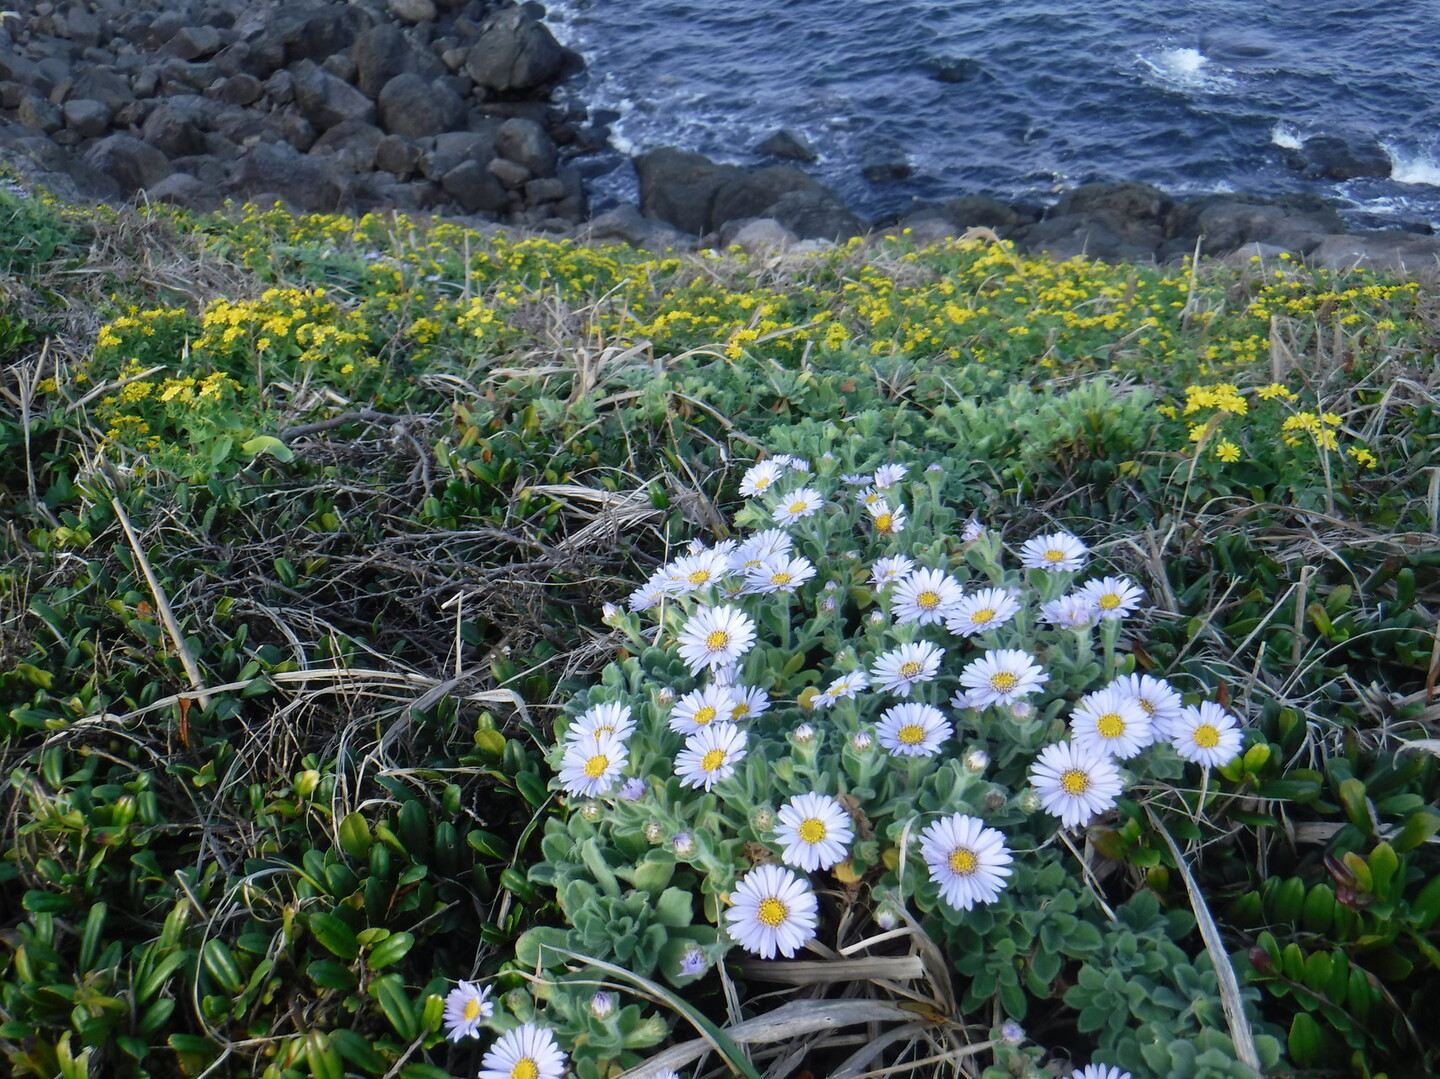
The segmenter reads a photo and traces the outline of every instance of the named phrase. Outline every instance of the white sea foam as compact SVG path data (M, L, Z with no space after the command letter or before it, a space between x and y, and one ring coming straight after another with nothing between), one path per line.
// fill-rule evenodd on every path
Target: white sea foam
M1303 138L1296 127L1283 121L1278 121L1271 130L1271 140L1273 144L1282 148L1294 150L1300 149L1303 144Z
M1440 187L1440 163L1433 158L1424 154L1409 154L1387 145L1381 144L1392 161L1391 180L1397 183L1412 185L1424 185Z
M1236 81L1231 74L1195 48L1172 48L1139 53L1137 59L1156 81L1169 88L1184 91L1219 92L1233 87Z

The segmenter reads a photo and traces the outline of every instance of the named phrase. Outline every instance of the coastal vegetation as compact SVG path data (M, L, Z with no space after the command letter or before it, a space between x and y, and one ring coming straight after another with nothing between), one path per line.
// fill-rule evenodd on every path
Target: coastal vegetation
M1424 1018L1440 1003L1439 739L1440 621L1440 296L1428 278L1310 268L1287 257L1128 265L1023 256L985 230L923 247L905 233L795 251L663 253L469 229L415 216L295 216L279 208L78 210L12 183L0 192L0 754L4 767L0 916L0 1048L15 1076L444 1077L496 1066L497 1045L551 1068L554 1042L584 1079L628 1073L1039 1076L1101 1063L1141 1076L1432 1075L1440 1049ZM1223 759L1176 747L1174 723L1108 767L1121 787L1086 814L1049 813L1036 764L1090 695L1147 676L1236 743ZM751 698L743 758L731 741L682 766L686 731L674 708L734 661ZM896 586L916 567L1016 606L1001 625L961 633L904 606ZM724 546L782 527L800 583L744 590ZM1014 670L1032 692L954 699L1008 649L1044 671ZM575 728L608 706L638 728L577 765ZM811 896L808 919L745 924L783 875ZM1052 613L1071 587L1123 598L1124 618ZM838 852L796 848L794 808L850 837ZM1026 541L1065 535L1084 549L1057 574L1032 561ZM990 861L936 870L922 832ZM729 644L692 632L717 607L736 610ZM691 588L667 584L685 556L702 560Z

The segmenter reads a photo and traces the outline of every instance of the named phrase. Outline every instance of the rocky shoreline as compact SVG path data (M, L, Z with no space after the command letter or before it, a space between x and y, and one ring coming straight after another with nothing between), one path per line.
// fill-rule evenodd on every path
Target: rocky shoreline
M1325 267L1433 267L1440 256L1440 237L1399 230L1350 232L1334 207L1317 197L1220 194L1184 199L1138 183L1087 184L1064 192L1053 206L1011 205L976 194L921 204L894 220L866 221L796 163L808 158L805 142L787 131L773 132L759 147L777 163L748 170L668 147L635 158L641 202L590 217L584 181L586 157L605 146L607 132L556 90L584 64L546 29L542 5L501 0L86 0L41 0L0 16L0 160L67 201L145 199L207 210L229 199L286 203L301 211L359 213L375 210L436 213L480 226L510 226L598 242L621 241L653 249L738 245L756 251L904 230L923 243L985 226L1025 251L1113 260L1172 262L1194 255L1292 255Z

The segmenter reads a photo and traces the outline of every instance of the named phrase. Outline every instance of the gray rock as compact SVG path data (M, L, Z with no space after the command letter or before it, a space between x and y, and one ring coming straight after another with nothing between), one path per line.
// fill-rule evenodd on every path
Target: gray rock
M331 128L318 137L309 150L309 154L324 154L338 158L347 171L359 173L372 171L376 168L378 144L385 135L379 128L361 121L346 121Z
M418 75L428 80L437 78L447 70L429 53L416 48L400 28L390 23L383 23L363 31L357 38L351 52L356 65L356 86L369 97L376 98L389 81L399 75L408 73Z
M757 218L746 223L728 235L722 230L722 242L725 247L738 246L752 256L775 251L783 251L792 247L797 241L796 235L772 218Z
M1344 137L1333 135L1319 135L1305 139L1300 149L1287 152L1287 160L1291 167L1310 177L1343 181L1358 177L1388 178L1392 170L1391 159L1379 142L1369 136Z
M66 125L82 138L92 138L103 134L109 126L113 114L111 109L101 102L86 98L72 99L65 103L63 110Z
M557 164L558 156L556 147L543 127L533 120L516 117L504 121L500 126L496 141L496 151L502 156L523 166L537 177L553 176Z
M917 248L921 248L957 238L963 231L947 219L929 211L907 216L899 225L886 231L886 235L904 237Z
M1017 239L1025 250L1043 252L1058 260L1065 260L1075 257L1113 261L1151 262L1156 260L1163 237L1159 224L1123 220L1112 214L1098 212L1093 214L1081 213L1056 214L1017 232Z
M20 123L47 133L55 132L63 125L64 119L61 110L47 99L36 95L30 94L21 99L17 112Z
M147 116L141 129L141 137L148 143L169 156L178 156L206 152L205 128L209 119L206 100L194 95L178 95L165 99L156 105Z
M1113 183L1091 183L1078 186L1065 192L1054 209L1052 216L1108 214L1119 220L1148 224L1158 224L1174 205L1174 200L1166 193L1148 184L1129 182Z
M864 235L868 229L867 224L845 205L837 195L822 186L819 190L795 190L784 193L768 210L769 215L803 241L840 241Z
M389 80L381 91L377 103L380 126L388 133L414 138L432 136L462 126L465 120L465 106L459 95L442 83L428 81L418 74L403 73Z
M158 68L148 67L134 74L132 81L133 93L138 99L148 99L154 97L159 90L161 79Z
M659 252L670 249L692 251L695 247L695 238L677 230L664 222L645 217L634 205L621 204L613 209L591 219L584 228L583 235L587 241L598 244L623 243L646 250Z
M108 136L95 143L84 155L85 163L112 176L126 193L154 186L173 171L164 154L154 147L128 134L117 133Z
M295 99L294 75L288 70L281 70L276 72L263 82L263 86L265 93L274 104L282 106L292 103Z
M499 182L484 166L473 160L467 160L454 167L440 179L440 188L468 214L483 212L498 212L507 206L508 194Z
M321 63L322 69L347 83L353 84L357 75L357 66L351 57L342 53L326 57Z
M972 227L987 227L993 229L1004 229L1015 225L1021 220L1015 210L998 200L985 196L972 195L943 200L933 206L941 217L962 231Z
M490 128L461 132L448 132L435 136L430 151L421 158L421 169L427 178L437 180L464 161L471 160L483 166L493 159L496 153L496 124L494 129Z
M307 151L316 139L315 128L292 106L280 110L272 116L272 121L286 143L300 151Z
M153 202L177 205L197 209L213 209L218 207L220 201L215 195L214 189L196 177L185 172L174 172L146 191L148 199Z
M523 188L532 178L530 171L522 165L503 157L496 157L487 164L487 168L508 190L517 190Z
M773 208L782 196L794 192L805 193L817 202L830 202L843 205L838 195L803 171L791 166L769 166L750 173L733 177L717 191L707 231L718 229L724 222L736 219L775 216ZM792 223L782 221L785 226L802 238L816 237L834 239L834 235L796 229Z
M758 152L785 159L807 162L815 162L818 158L817 153L804 137L790 129L778 129L761 142L757 148Z
M436 7L432 0L390 0L389 5L391 12L397 18L410 23L417 23L429 21L435 19L437 12Z
M369 123L375 120L375 105L356 88L307 59L297 64L291 69L294 78L295 100L305 118L320 132L347 120L361 120Z
M326 57L343 52L352 45L359 33L371 26L376 20L367 9L357 4L302 3L293 5L261 9L256 21L248 27L244 38L254 54L270 64L269 71L304 60L322 61ZM252 74L263 74L252 69Z
M503 92L534 89L558 79L566 69L567 55L547 28L535 21L523 7L511 7L489 14L480 25L479 40L471 49L466 61L466 70L475 83L488 89Z
M230 76L221 81L214 91L220 100L233 104L243 106L251 105L264 96L264 86L257 77L243 72Z
M12 48L0 48L0 80L16 82L23 86L30 87L42 94L48 94L54 87L54 81L45 75L37 63Z
M717 194L723 186L744 177L743 171L734 166L717 164L701 154L678 150L672 147L662 147L639 155L634 161L640 187L640 214L647 218L657 218L683 231L697 236L712 229L712 214ZM732 216L758 216L754 212Z
M220 31L211 25L181 27L156 53L161 56L174 56L187 61L202 59L213 55L218 52L224 43Z
M350 183L335 161L321 156L302 155L287 144L259 143L246 151L232 171L230 184L237 193L257 198L263 193L275 193L301 210L317 212L333 212L348 207L351 198Z
M136 99L129 80L119 73L97 66L79 72L71 90L71 96L93 99L102 103L114 113Z
M566 197L568 193L565 183L556 178L540 178L528 181L524 187L526 201L533 204L558 202Z
M1361 268L1373 270L1403 270L1412 272L1424 269L1435 270L1440 262L1440 237L1392 230L1325 236L1306 256L1306 262L1312 266L1338 270Z
M376 145L375 155L376 167L392 174L402 180L407 179L417 170L422 152L419 146L407 139L397 135L386 135Z

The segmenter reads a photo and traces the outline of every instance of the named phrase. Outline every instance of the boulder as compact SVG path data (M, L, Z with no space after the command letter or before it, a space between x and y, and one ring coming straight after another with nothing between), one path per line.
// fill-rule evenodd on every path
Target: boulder
M787 194L802 193L817 201L842 202L835 193L805 172L794 167L776 165L745 173L737 170L717 190L707 231L717 229L725 222L738 219L774 216L771 209ZM787 222L781 222L802 238L811 238L819 234L797 230ZM818 237L831 239L835 237L826 235Z
M264 86L257 77L244 73L238 73L225 78L215 89L215 95L224 102L241 106L249 106L260 100L264 93Z
M66 126L82 138L98 137L106 131L112 118L112 110L101 102L86 98L73 98L66 101L63 107L63 112Z
M205 128L208 124L209 116L205 99L192 95L177 95L163 100L150 111L141 128L141 136L146 142L170 156L180 156L202 153L206 151Z
M458 132L447 132L434 137L430 151L421 158L420 168L427 178L437 180L464 161L472 160L483 166L496 156L496 132L498 125L477 130Z
M430 81L417 74L402 73L387 81L379 95L377 105L380 127L389 133L414 138L433 136L460 126L465 122L465 105L459 95L439 81Z
M375 155L376 167L392 174L402 180L408 179L418 168L421 156L421 149L413 142L400 136L386 135L376 144Z
M376 167L379 142L386 136L379 128L361 121L346 121L329 129L317 138L308 151L311 155L322 154L337 158L347 172L372 172Z
M586 225L582 234L587 241L598 244L623 243L646 250L658 252L671 249L682 250L694 250L695 236L687 235L662 222L644 216L634 205L621 204L591 219Z
M533 176L548 177L554 174L558 158L556 147L543 127L533 120L516 117L504 121L499 127L496 138L496 153L525 167Z
M440 185L443 191L460 206L465 213L497 212L505 208L509 200L508 194L499 182L484 166L473 160L465 160L440 177Z
M195 176L185 172L174 172L146 191L149 201L183 206L195 209L213 209L218 207L220 200L215 196L214 189Z
M974 227L985 227L997 230L1010 228L1020 223L1022 218L1016 210L994 198L977 195L970 195L943 200L933 205L934 212L961 231Z
M1052 216L1104 214L1116 222L1133 222L1157 226L1175 202L1168 194L1148 184L1132 182L1114 183L1092 183L1080 185L1065 192L1055 207Z
M400 28L390 23L382 23L359 33L351 52L356 68L356 86L368 96L376 99L389 81L401 74L416 74L428 80L436 78L445 73L445 68L430 53L416 48Z
M1276 199L1226 194L1207 196L1171 207L1165 218L1166 241L1160 253L1161 259L1190 255L1200 238L1202 255L1222 255L1256 242L1303 252L1315 247L1323 236L1344 231L1344 225L1336 211L1321 199L1304 196L1288 196Z
M663 147L646 152L633 160L640 186L640 212L644 217L660 219L683 231L697 236L712 229L712 214L716 197L722 187L744 177L744 172L735 166L718 164L701 154ZM752 217L764 212L768 205L755 212L731 215Z
M117 133L108 136L95 143L84 155L85 163L96 169L113 177L126 193L154 186L171 173L171 166L163 153L155 147L128 134Z
M397 18L408 23L417 23L430 21L436 18L437 10L433 0L390 0L389 5L391 13Z
M789 160L813 162L818 159L817 153L806 139L801 135L788 128L782 128L774 132L759 144L757 152Z
M864 235L869 227L841 199L827 188L821 187L817 190L794 190L784 193L768 210L768 215L802 240L841 241Z
M478 39L467 54L465 70L477 85L502 93L535 89L555 81L566 72L569 61L566 50L561 47L547 28L535 20L525 8L517 6L494 11L480 23Z
M64 125L64 117L60 109L46 98L31 93L21 99L17 111L17 117L20 123L47 133L54 132Z
M1077 257L1115 261L1151 262L1155 260L1164 235L1158 223L1139 222L1106 212L1054 214L1037 223L1017 230L1016 237L1022 249L1047 253L1057 261Z
M530 171L522 165L503 157L496 157L487 164L487 168L508 190L517 190L523 188L532 178Z
M323 61L327 57L341 53L351 46L359 34L374 23L374 18L366 8L358 4L302 3L290 7L256 10L254 21L246 26L244 38L257 62L267 70L262 71L252 68L250 73L262 75L303 60Z
M1373 138L1358 136L1349 138L1333 135L1319 135L1305 139L1300 148L1288 151L1286 157L1290 166L1308 177L1343 181L1359 177L1388 178L1392 170L1392 162L1385 150Z
M1423 235L1397 230L1384 230L1349 234L1325 236L1306 256L1307 263L1312 266L1336 270L1348 270L1359 268L1374 270L1403 270L1412 272L1423 269L1435 270L1440 262L1440 237Z
M350 185L343 171L335 161L322 156L303 155L287 144L258 143L247 150L232 169L230 185L236 193L256 198L263 194L276 194L300 210L315 212L333 212L346 208L350 201Z
M218 52L224 43L221 32L212 25L184 26L156 51L159 56L175 56L187 61L207 58Z
M979 60L969 57L938 57L928 65L928 76L938 82L949 84L956 84L971 81L982 73L983 68Z
M354 87L307 59L291 68L294 80L295 100L302 114L318 132L348 120L360 120L369 123L375 120L375 106L367 97Z
M94 66L79 72L71 89L71 96L99 101L114 113L135 100L129 80L117 72L98 66Z
M756 218L733 229L722 229L720 238L722 247L738 246L751 256L776 251L783 251L793 247L798 238L773 218Z

